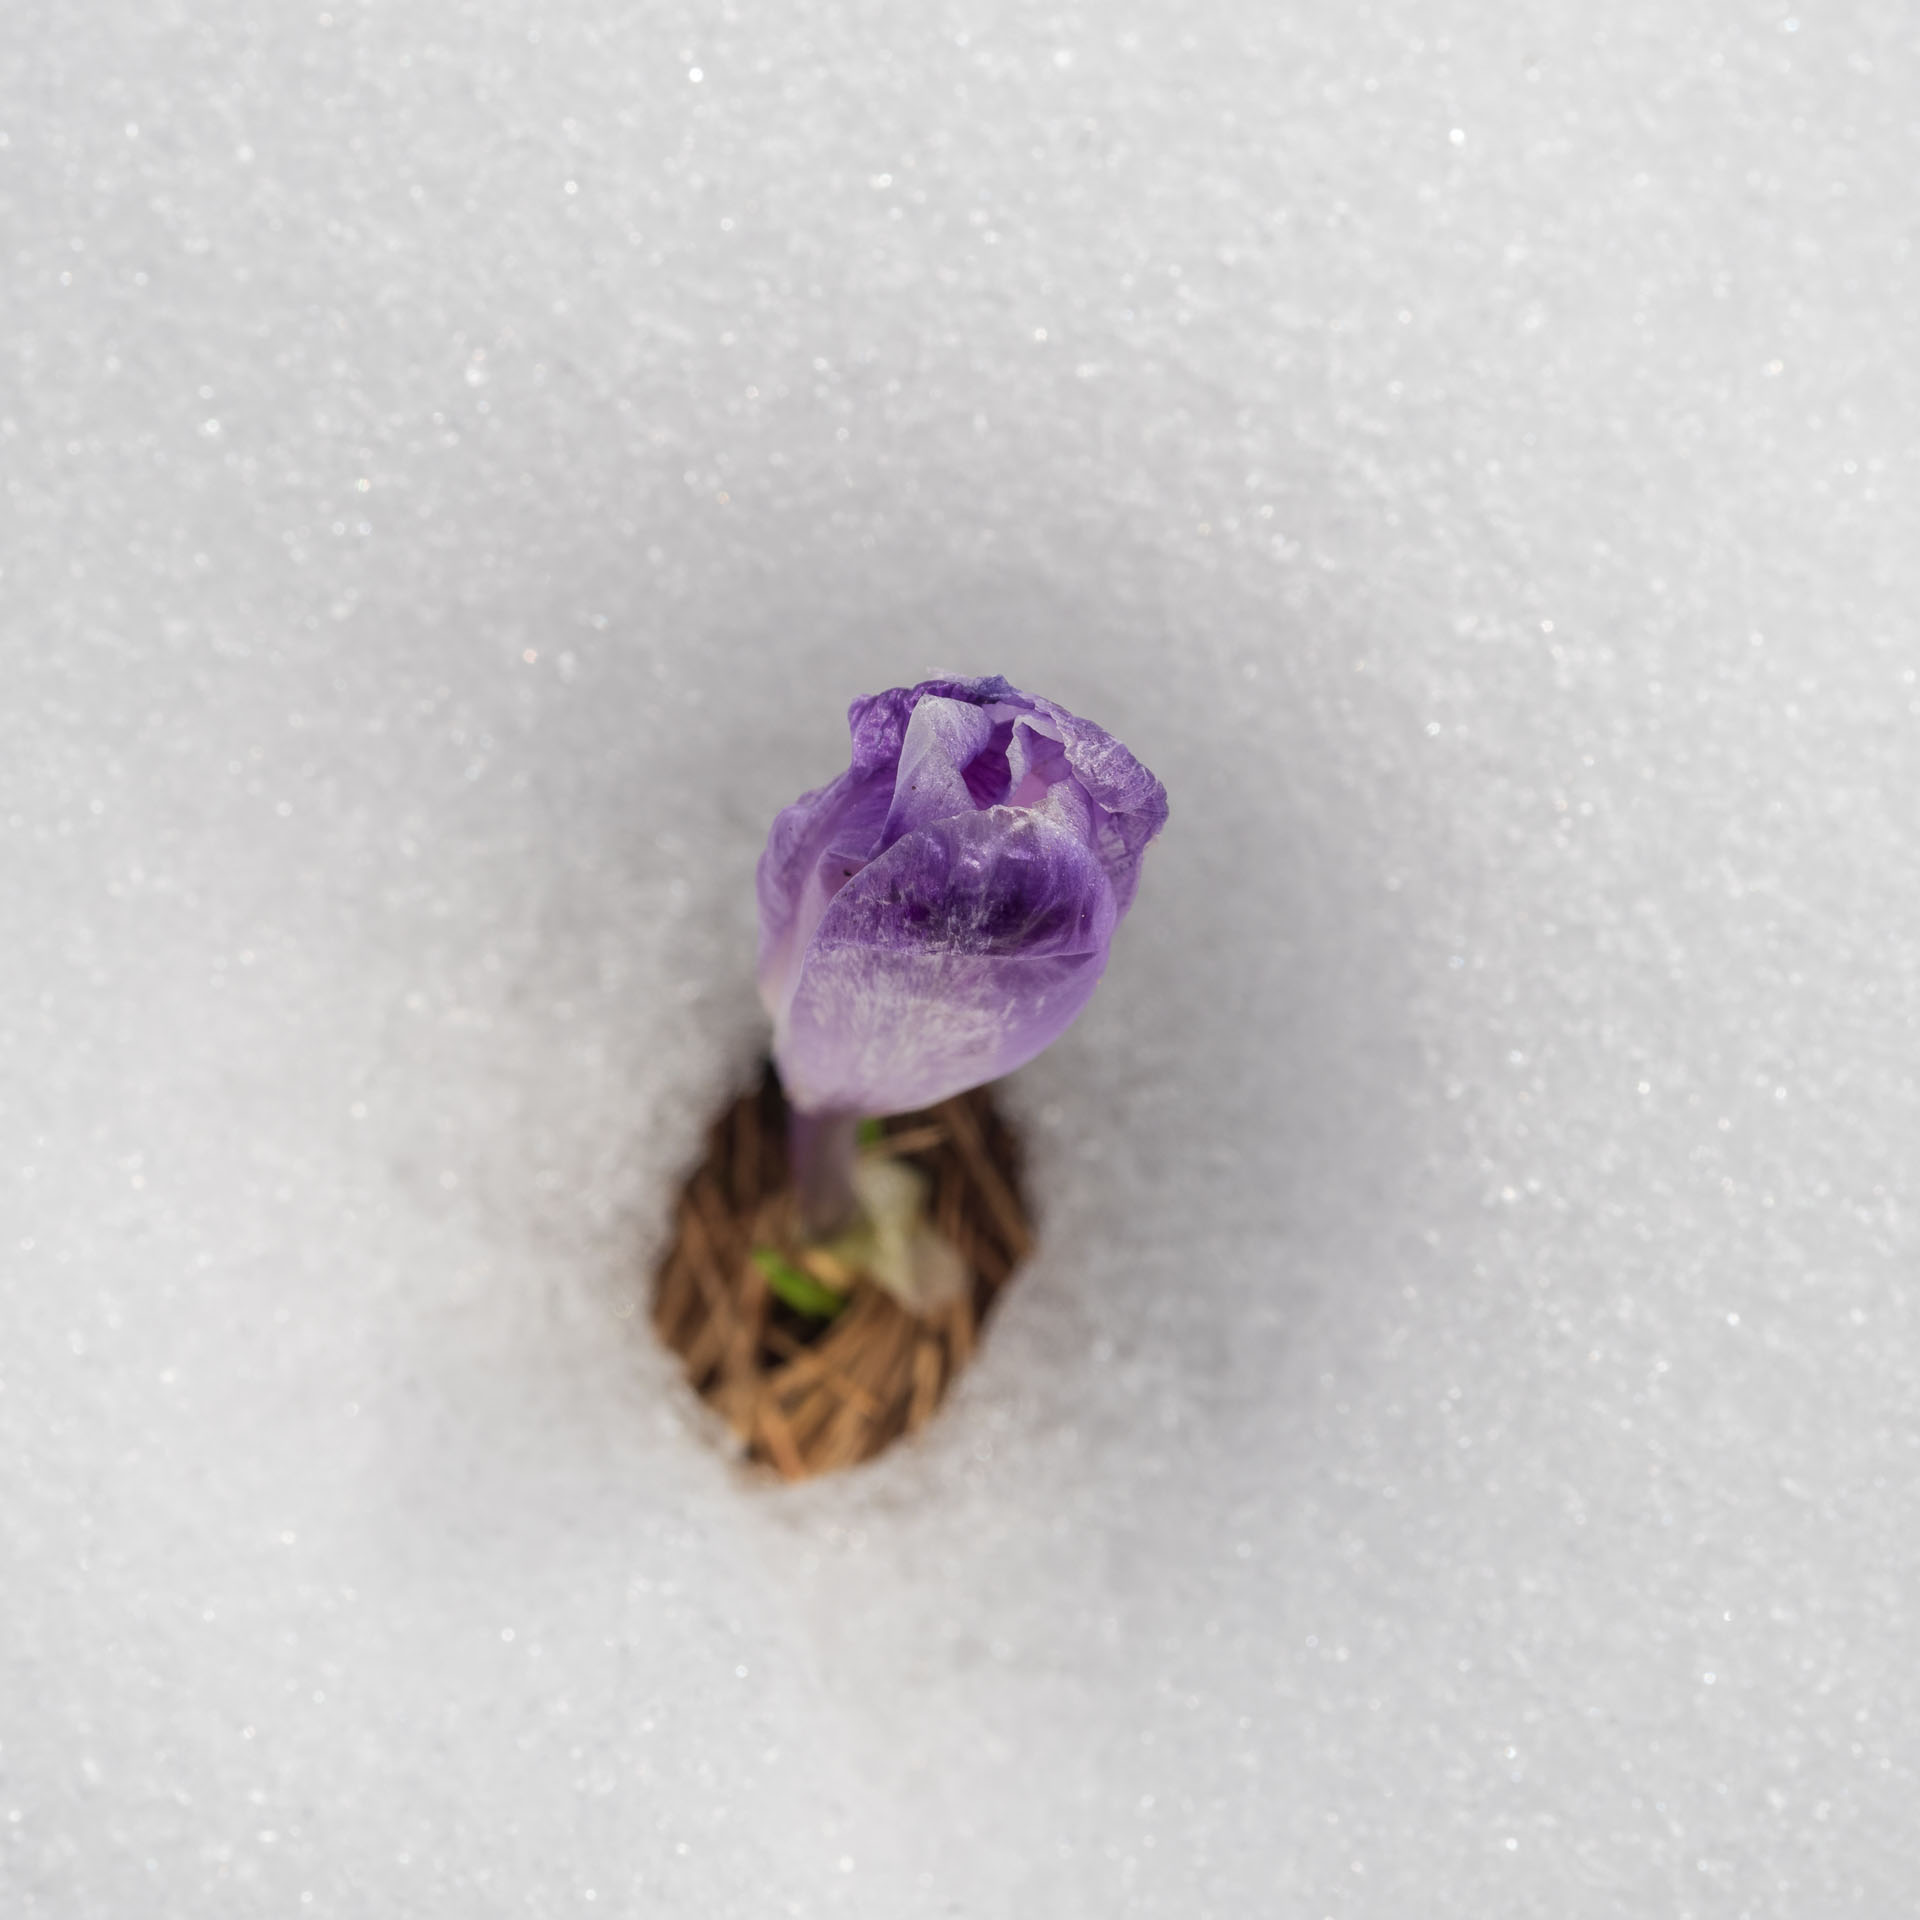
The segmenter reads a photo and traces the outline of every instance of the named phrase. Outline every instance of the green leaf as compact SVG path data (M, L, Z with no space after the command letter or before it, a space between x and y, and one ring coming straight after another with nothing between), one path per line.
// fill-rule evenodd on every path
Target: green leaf
M884 1137L884 1123L880 1118L870 1117L861 1119L857 1124L856 1135L857 1144L863 1148L877 1145Z
M752 1261L776 1296L800 1313L816 1318L829 1319L838 1314L846 1303L846 1296L827 1287L788 1261L775 1248L763 1247L752 1250Z

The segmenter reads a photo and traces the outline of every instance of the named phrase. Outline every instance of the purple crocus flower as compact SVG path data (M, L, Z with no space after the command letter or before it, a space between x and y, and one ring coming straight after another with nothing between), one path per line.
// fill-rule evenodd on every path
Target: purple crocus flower
M880 1115L923 1107L1019 1067L1060 1035L1090 998L1105 966L1112 934L1134 897L1143 852L1169 812L1162 784L1101 728L995 677L933 680L855 701L849 711L852 763L832 784L803 796L777 816L758 870L761 994L774 1022L776 1059L791 1103L804 1116ZM802 1190L808 1183L806 1129L795 1137Z

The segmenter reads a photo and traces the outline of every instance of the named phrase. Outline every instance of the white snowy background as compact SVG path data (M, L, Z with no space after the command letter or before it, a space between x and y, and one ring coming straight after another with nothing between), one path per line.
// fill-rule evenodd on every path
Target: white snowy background
M1352 3L750 0L688 8L594 0L14 0L0 47L0 1913L39 1920L257 1916L1169 1916L1894 1916L1920 1903L1920 1334L1914 1298L1920 776L1919 23L1894 0ZM1168 782L1175 812L1092 1011L1018 1082L1046 1243L935 1429L866 1472L783 1491L729 1468L646 1326L645 1271L708 1107L756 1054L750 873L772 810L840 765L848 698L940 668L1004 672L1118 731Z

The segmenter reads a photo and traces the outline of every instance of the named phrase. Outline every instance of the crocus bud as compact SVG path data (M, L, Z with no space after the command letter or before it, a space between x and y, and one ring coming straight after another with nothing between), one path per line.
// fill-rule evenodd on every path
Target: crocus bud
M878 1115L920 1108L1015 1069L1056 1039L1084 1006L1103 972L1113 931L1133 899L1144 849L1168 818L1163 786L1104 730L995 678L932 680L853 702L851 765L839 778L780 812L758 867L761 994L774 1022L776 1059L791 1103L803 1113Z

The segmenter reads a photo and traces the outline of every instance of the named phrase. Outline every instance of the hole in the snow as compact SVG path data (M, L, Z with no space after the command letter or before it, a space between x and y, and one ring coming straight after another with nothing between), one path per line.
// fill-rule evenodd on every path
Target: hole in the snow
M984 1324L1032 1243L1032 1223L1022 1194L1020 1142L986 1087L879 1123L878 1151L891 1152L921 1170L931 1182L931 1219L963 1257L969 1282L953 1301L923 1318L871 1283L856 1280L831 1318L791 1305L765 1270L765 1250L790 1240L792 1198L787 1169L786 1103L770 1063L757 1088L726 1101L709 1128L702 1158L680 1189L671 1239L654 1275L653 1319L661 1338L680 1356L691 1385L724 1417L747 1456L792 1480L859 1463L923 1426L975 1352ZM786 1290L806 1297L799 1279Z

